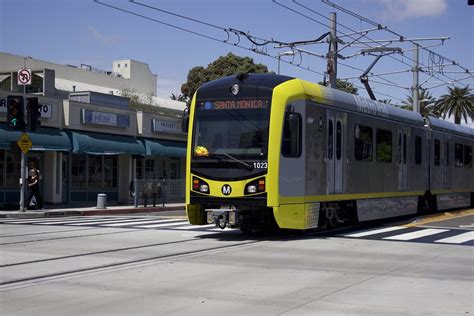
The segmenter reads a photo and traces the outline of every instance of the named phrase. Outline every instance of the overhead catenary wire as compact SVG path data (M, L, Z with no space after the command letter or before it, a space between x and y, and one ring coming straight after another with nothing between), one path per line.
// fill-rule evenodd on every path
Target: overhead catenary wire
M98 0L94 0L94 2L103 6L148 20L157 23L185 32L214 41L254 52L255 53L261 54L274 59L278 59L278 56L272 55L265 51L257 49L256 47L249 48L240 44L240 41L236 43L231 43L228 38L226 39L222 39L204 34L199 32L159 20L142 14L109 4ZM280 44L284 44L284 42L269 40L252 36L247 33L235 29L225 28L181 15L175 15L182 18L194 21L194 22L204 24L211 27L217 28L223 31L245 36L254 46L260 46L262 43L256 43L253 39L268 41L268 43ZM282 60L280 61L319 75L324 76L324 73L309 68L303 67L292 62ZM130 2L134 4L140 4L136 1ZM172 14L169 10L165 12Z

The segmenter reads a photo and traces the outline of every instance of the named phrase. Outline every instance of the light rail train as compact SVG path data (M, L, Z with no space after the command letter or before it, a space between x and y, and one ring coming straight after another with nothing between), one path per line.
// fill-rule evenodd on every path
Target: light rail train
M472 154L474 143L474 130L432 117L424 118L417 113L291 77L268 74L242 74L209 82L200 87L194 97L184 124L189 127L186 169L186 211L190 223L198 225L213 223L220 227L240 227L243 231L272 227L301 230L332 227L344 223L353 223L412 214L474 206L474 172Z

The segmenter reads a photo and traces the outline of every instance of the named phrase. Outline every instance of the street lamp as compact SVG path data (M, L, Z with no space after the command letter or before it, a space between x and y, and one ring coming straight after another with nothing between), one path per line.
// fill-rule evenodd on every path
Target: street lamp
M281 56L294 56L295 54L295 52L293 51L287 51L280 53L277 55L278 61L278 76L280 73L280 62Z

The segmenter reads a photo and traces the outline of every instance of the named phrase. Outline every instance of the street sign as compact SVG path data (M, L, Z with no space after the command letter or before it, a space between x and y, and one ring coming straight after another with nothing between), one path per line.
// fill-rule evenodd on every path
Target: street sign
M31 69L28 69L25 68L18 70L17 77L17 84L20 85L31 85L32 81L32 78Z
M29 150L32 146L33 144L30 138L27 133L23 133L19 140L17 142L18 146L22 151L25 154L27 154Z

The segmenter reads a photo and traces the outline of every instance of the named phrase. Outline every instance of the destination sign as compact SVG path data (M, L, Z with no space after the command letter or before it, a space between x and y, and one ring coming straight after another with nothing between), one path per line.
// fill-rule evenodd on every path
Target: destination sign
M255 99L249 99L245 100L229 100L209 101L201 102L200 109L205 110L220 110L243 109L267 109L269 106L269 100Z

